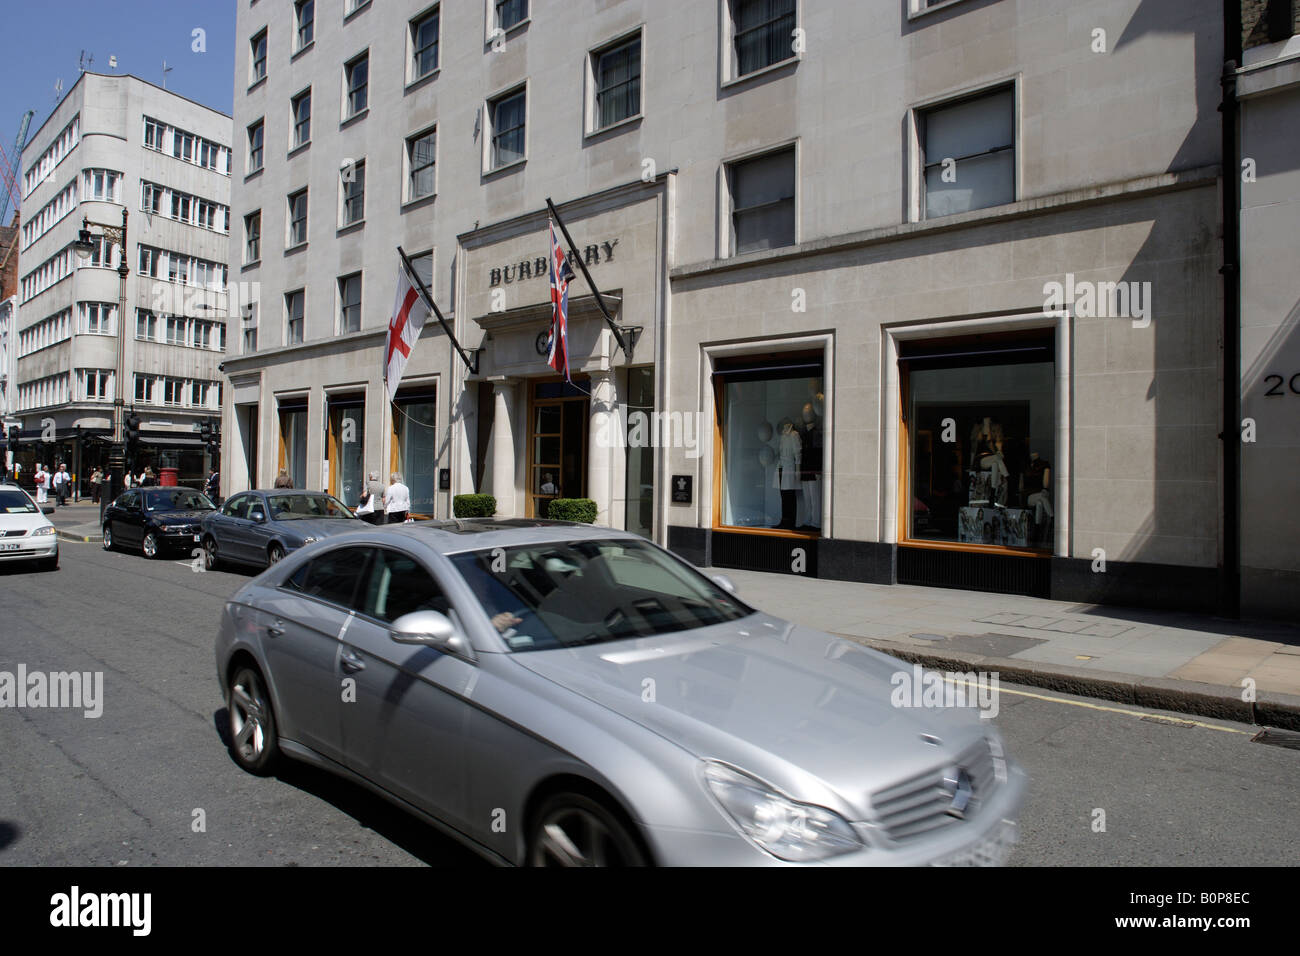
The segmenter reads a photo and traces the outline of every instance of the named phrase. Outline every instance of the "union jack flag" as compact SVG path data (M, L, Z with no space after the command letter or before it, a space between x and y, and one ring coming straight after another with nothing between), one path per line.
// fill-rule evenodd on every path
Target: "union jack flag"
M568 284L575 276L564 251L557 240L554 222L548 220L550 241L549 273L552 307L552 318L548 364L557 372L563 372L567 381L571 382L567 336Z

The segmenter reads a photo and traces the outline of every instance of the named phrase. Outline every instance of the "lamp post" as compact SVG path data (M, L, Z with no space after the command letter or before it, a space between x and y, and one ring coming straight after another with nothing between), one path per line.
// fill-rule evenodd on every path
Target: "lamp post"
M117 325L117 357L113 417L113 439L109 457L108 477L109 485L107 494L101 496L101 518L108 505L122 492L125 461L124 425L125 353L125 330L127 319L127 278L129 273L127 236L128 210L123 207L121 228L99 223L92 224L83 216L83 226L72 249L83 262L92 254L95 244L90 228L93 224L101 230L99 238L107 239L120 250L119 275L119 305Z

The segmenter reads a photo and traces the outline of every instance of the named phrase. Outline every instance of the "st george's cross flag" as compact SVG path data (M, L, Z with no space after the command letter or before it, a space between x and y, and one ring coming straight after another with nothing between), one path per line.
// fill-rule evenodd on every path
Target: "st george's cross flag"
M412 349L417 341L424 323L430 313L430 309L413 282L403 262L399 262L397 289L393 313L388 327L385 351L385 379L389 400L393 401Z
M548 219L550 243L549 273L552 309L552 320L548 364L557 372L563 372L567 381L572 382L569 366L569 353L567 337L568 314L568 286L574 275L567 256L557 240L554 222Z

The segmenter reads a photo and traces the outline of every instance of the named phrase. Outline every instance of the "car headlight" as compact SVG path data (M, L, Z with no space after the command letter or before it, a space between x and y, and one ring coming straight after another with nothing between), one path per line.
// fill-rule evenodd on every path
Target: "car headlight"
M861 849L863 845L850 824L838 815L824 808L794 801L757 779L720 763L710 761L705 764L704 776L709 790L744 835L764 850L780 859L795 862L813 861Z
M32 536L46 536L56 534L56 529L52 526L48 526L44 527L38 528L32 532Z

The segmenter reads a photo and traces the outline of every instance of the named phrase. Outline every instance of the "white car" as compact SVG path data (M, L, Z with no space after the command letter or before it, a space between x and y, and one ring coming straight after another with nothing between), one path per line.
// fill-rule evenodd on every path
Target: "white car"
M55 527L45 515L41 506L21 487L0 484L0 563L21 562L36 562L42 570L56 570L58 565L58 539Z

